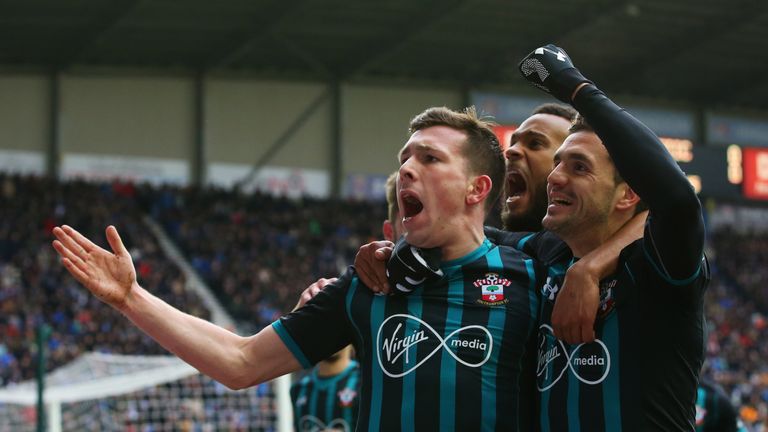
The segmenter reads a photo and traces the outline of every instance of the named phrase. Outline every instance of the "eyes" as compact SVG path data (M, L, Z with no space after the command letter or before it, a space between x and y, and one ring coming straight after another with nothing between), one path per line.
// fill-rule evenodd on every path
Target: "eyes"
M547 142L540 138L526 139L522 138L518 138L511 141L510 143L510 147L517 145L522 146L531 150L539 150L547 148Z
M435 163L440 161L440 158L430 153L418 153L416 156L422 163L427 164ZM403 155L400 161L400 165L403 165L408 159L412 157L411 155Z
M564 162L558 159L554 160L554 168L558 168L561 164L565 164L563 168L576 174L587 174L591 172L590 166L586 163L582 161L578 160L573 160Z

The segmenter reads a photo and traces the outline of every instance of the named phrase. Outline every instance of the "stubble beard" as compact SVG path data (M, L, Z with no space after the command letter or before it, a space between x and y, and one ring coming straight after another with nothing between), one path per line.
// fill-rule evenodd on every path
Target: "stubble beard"
M506 198L502 204L501 215L502 225L505 231L516 232L536 232L542 230L542 219L546 214L548 203L546 188L546 182L535 189L528 209L521 214L513 214L508 208L506 204Z

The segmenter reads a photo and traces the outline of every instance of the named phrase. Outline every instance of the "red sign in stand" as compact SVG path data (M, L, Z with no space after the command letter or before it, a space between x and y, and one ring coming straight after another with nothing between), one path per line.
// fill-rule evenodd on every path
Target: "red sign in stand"
M743 190L744 196L751 199L768 200L768 149L748 148L743 148Z
M518 126L503 125L493 127L493 130L499 140L501 149L505 150L509 147L511 136Z

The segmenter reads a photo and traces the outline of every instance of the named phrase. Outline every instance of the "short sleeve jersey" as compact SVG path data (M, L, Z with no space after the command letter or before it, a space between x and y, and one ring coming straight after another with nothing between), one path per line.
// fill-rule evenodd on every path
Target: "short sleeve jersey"
M305 306L274 323L273 327L297 359L307 367L352 342L361 365L361 395L357 431L464 431L468 430L501 431L528 430L532 409L520 409L520 374L527 344L534 343L538 308L537 289L540 273L534 261L513 248L494 246L487 240L474 251L459 259L442 263L443 278L420 285L408 296L383 296L374 294L358 280L351 267L335 284L328 286Z
M359 364L355 361L351 361L349 365L339 374L332 376L319 376L316 369L292 385L290 391L294 414L294 427L297 432L305 432L323 430L338 430L348 432L352 431L356 421L359 402Z

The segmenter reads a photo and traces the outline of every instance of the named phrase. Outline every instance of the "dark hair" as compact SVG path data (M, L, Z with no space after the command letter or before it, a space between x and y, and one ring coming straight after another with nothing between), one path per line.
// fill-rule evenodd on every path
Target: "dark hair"
M491 121L479 118L473 105L459 112L445 107L434 107L426 110L412 119L409 126L410 135L420 130L435 126L446 126L464 132L467 136L462 155L467 159L469 169L472 174L488 175L492 181L492 189L485 202L485 208L486 212L490 211L498 199L502 190L505 168L503 154L497 137L492 129L495 124Z
M577 116L569 130L569 134L573 134L579 132L585 132L596 133L592 127L583 116L577 114ZM635 214L637 214L648 209L647 205L641 198L637 204L635 210ZM615 184L623 183L625 181L614 164L614 180ZM608 157L612 161L609 153Z
M560 104L556 103L546 103L537 107L533 110L532 115L539 114L547 114L557 116L562 118L572 123L576 118L578 116L578 112L573 108L567 105Z

